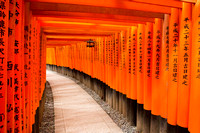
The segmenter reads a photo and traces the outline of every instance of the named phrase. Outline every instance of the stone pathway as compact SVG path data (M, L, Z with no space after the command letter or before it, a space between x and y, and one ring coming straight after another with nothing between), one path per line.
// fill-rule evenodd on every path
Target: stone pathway
M89 94L73 81L70 79L59 74L55 72L49 71L47 71L47 80L50 84L53 92L54 101L55 123L55 132L58 133L122 133L122 131L113 121L108 115L96 102Z

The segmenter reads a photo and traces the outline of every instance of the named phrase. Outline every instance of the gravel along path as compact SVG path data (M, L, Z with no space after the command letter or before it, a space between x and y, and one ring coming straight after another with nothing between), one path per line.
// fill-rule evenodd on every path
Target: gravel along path
M47 80L46 89L46 101L44 107L43 118L42 120L40 130L39 128L40 133L55 133L55 123L54 106L53 95L51 87L49 83L48 82Z

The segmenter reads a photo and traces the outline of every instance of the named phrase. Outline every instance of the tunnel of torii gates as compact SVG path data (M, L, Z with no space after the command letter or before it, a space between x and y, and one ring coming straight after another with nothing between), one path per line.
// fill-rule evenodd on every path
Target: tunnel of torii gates
M192 133L200 133L200 0L103 0L26 0L1 0L0 5L0 133L25 133L32 132L32 126L35 122L35 114L44 91L46 79L46 66L63 67L76 70L86 74L104 83L114 90L143 106L144 110L151 111L152 115L159 116L167 120L168 125L184 127ZM86 42L91 39L94 41L94 45L90 46Z

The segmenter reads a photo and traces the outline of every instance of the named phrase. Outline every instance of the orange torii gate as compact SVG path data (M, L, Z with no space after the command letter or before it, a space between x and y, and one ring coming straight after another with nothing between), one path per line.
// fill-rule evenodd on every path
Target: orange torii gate
M110 89L108 93L114 92L120 95L116 98L116 108L127 117L133 117L125 110L130 108L126 103L126 99L137 102L141 110L137 111L148 111L157 118L161 118L168 122L168 126L175 127L177 124L183 130L188 130L192 133L200 133L200 127L199 102L200 98L199 83L200 77L199 49L200 43L200 0L170 0L166 1L160 0L134 0L130 1L124 0L120 1L112 0L102 1L88 0L1 0L0 5L0 114L0 132L17 133L30 133L34 131L33 126L35 123L36 110L38 109L44 91L46 79L46 64L58 67L64 67L82 72L89 76L93 79L97 79ZM87 46L87 42L91 38L94 42L94 47ZM138 126L139 131L145 121L141 120ZM113 104L112 100L107 99L109 104ZM154 122L149 120L149 124Z
M46 59L45 56L46 47L45 46L45 40L44 36L42 41L40 38L40 29L38 21L32 21L33 17L31 17L31 13L29 10L29 4L25 3L24 0L1 0L0 7L1 12L0 14L1 42L0 46L1 69L0 67L1 75L1 79L0 83L1 87L0 92L0 132L3 133L7 132L10 133L22 133L32 132L32 126L35 122L35 118L36 110L39 106L39 101L41 100L45 85L46 80L45 75L46 68L44 63Z
M158 5L157 11L153 11L152 8L146 9L145 11L160 13L165 13L162 18L155 17L154 21L140 22L140 24L129 26L120 30L117 28L110 28L96 27L100 30L110 30L113 32L107 37L94 37L95 43L95 48L87 48L85 43L80 43L76 46L70 45L66 45L63 49L69 49L73 48L73 52L68 50L69 55L66 60L70 60L69 64L64 64L64 66L81 71L95 78L100 80L114 90L126 96L130 99L135 100L140 104L144 105L144 110L151 110L151 113L156 116L160 116L168 121L168 124L173 125L177 125L181 127L188 128L189 126L189 131L196 133L199 129L198 125L200 121L200 118L195 117L195 113L198 109L193 102L197 101L199 98L198 92L195 86L198 80L198 52L199 36L198 38L199 28L199 1L187 1L183 2L170 0L168 4L162 1L153 0L149 1L137 0L132 3L143 4L140 9L133 6L131 7L127 6L127 10L131 8L134 10L144 11L145 4ZM69 6L69 4L90 6L107 7L115 7L110 0L107 5L103 6L101 3L97 3L88 0L87 2L73 1L61 1L65 6ZM84 23L84 19L91 19L87 13L88 16L76 21ZM50 64L56 65L49 56L47 59ZM167 6L166 11L160 10L159 6ZM49 55L53 54L53 48L48 48ZM45 19L43 19L44 28L50 26L45 24ZM33 9L39 10L34 2ZM50 16L44 12L43 16ZM66 16L63 20L67 18L70 20L70 17ZM90 12L101 12L93 10ZM82 61L81 66L77 65ZM78 19L74 16L73 20ZM40 0L41 2L45 2L45 0ZM82 14L73 14L77 16ZM190 70L192 65L194 69ZM55 11L52 15L56 15ZM78 28L86 28L81 26ZM77 53L75 51L83 51ZM67 8L65 11L68 12ZM64 35L65 33L59 34ZM56 2L52 0L51 2ZM55 56L54 58L59 58Z

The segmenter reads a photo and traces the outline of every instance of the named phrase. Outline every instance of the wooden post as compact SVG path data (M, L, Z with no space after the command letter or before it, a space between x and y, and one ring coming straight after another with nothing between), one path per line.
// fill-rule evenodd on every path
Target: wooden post
M159 133L160 131L160 125L159 118L160 120L159 116L153 115L152 113L151 118L151 120L150 133Z
M141 132L146 133L150 133L151 119L151 111L145 110L144 111L143 116L144 114L143 119L143 131Z
M137 104L137 124L136 122L137 127L137 131L142 132L143 130L143 125L144 117L144 113L143 104ZM152 133L154 133L153 131Z

